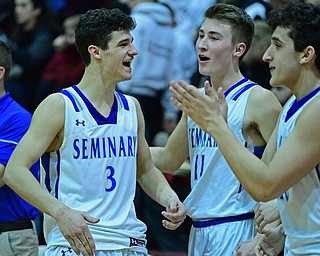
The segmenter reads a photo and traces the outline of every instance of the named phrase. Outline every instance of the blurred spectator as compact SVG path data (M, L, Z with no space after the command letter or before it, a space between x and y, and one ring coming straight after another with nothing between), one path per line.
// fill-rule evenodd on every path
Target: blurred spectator
M68 1L66 0L46 0L46 4L48 8L52 13L57 14L64 12L68 7Z
M268 0L222 0L218 2L236 5L238 7L246 11L253 20L266 20L268 13L272 8Z
M77 24L79 19L79 15L74 15L65 19L63 23L64 33L60 35L53 41L53 45L55 52L51 59L49 60L44 69L42 74L41 79L36 88L35 100L36 106L47 96L52 93L57 92L64 88L75 84L79 82L81 78L84 71L84 65L75 45L75 28Z
M14 5L12 0L1 0L0 3L0 39L6 43L8 43L6 33L10 30L10 26L12 22L12 16Z
M128 14L130 13L130 9L128 7L125 3L121 3L121 0L65 0L47 0L49 8L53 11L56 16L63 20L67 17L77 14L81 14L86 12L87 10L92 9L100 8L102 7L111 9L112 8L118 8Z
M191 0L187 1L183 0L160 0L166 2L171 5L175 4L174 5L178 8L175 8L176 13L176 17L177 23L183 23L183 26L188 26L190 31L195 39L197 36L198 30L201 25L203 21L203 14L208 7L216 3L218 1L216 0Z
M270 44L271 37L272 31L264 20L254 20L255 30L251 46L243 60L241 64L241 69L245 75L247 77L251 80L259 84L267 89L271 88L269 81L271 77L269 70L269 64L263 61L262 57L267 48Z
M272 8L270 4L267 0L249 0L241 1L239 0L238 2L238 6L246 11L250 16L253 20L266 20L269 12Z
M5 84L9 76L12 62L10 49L4 42L0 41L0 130L0 217L0 256L19 255L37 255L38 249L38 237L34 221L39 213L38 209L32 206L15 193L11 188L4 184L3 179L4 171L11 156L18 143L27 131L31 121L31 115L11 98L10 94L5 89ZM40 166L39 160L29 169L35 177L38 178Z
M269 2L271 6L273 9L279 7L279 6L284 4L288 2L304 2L304 0L269 0Z
M320 4L320 0L305 0L305 3L309 3L313 4L318 5Z
M160 2L166 4L172 8L174 13L175 25L173 29L174 35L174 40L173 44L175 57L174 58L175 65L173 66L174 68L171 80L183 80L187 82L187 83L191 83L191 79L195 72L197 72L197 54L195 48L195 41L193 29L195 29L194 25L195 24L191 25L191 20L186 11L181 9L181 3L179 6L175 1L169 0L160 0ZM164 119L163 124L163 130L166 131L168 135L173 131L176 125L176 122L170 122L170 119ZM169 95L162 98L166 100L171 97L169 90L166 90L165 93ZM162 103L167 105L167 102Z
M128 4L131 9L131 15L135 20L137 24L136 28L131 32L134 38L134 43L139 53L132 62L132 79L118 84L117 89L125 93L136 97L139 101L144 115L146 126L146 137L149 144L155 145L166 139L166 135L170 133L175 128L179 112L170 101L171 96L168 89L170 81L174 79L185 79L189 80L193 72L197 60L195 50L191 33L186 30L179 28L181 23L177 23L175 15L174 7L168 2L136 0L123 0L120 2ZM161 216L159 213L163 207L153 201L137 186L137 193L135 203L137 207L137 214L148 226L147 237L148 235L148 249L154 250L176 252L186 252L187 248L190 225L186 222L181 225L177 230L173 231L165 230L161 224ZM182 200L186 197L190 189L188 175L182 178L171 175L166 175L167 180Z
M45 65L53 54L52 40L57 36L59 26L55 21L47 10L45 0L14 0L15 8L14 6L15 24L12 33L8 36L11 41L12 54L14 63L12 72L7 84L8 85L7 89L15 100L32 113L35 107L34 105L34 98L36 85L40 78L41 73Z
M176 124L178 111L170 101L170 95L168 91L170 80L174 78L177 62L174 45L175 41L174 34L174 30L175 22L173 10L167 5L156 1L134 0L123 0L122 3L127 3L131 10L131 15L135 20L137 24L136 28L131 32L134 38L134 42L139 54L135 58L132 64L132 80L122 82L117 85L117 89L124 93L134 96L139 100L145 118L146 134L147 141L150 145L156 133L162 130L164 121Z

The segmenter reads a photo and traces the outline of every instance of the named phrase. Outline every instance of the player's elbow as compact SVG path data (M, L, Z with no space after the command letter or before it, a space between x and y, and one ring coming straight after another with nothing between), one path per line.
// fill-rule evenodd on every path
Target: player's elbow
M261 187L261 188L253 192L249 193L255 201L260 202L267 202L278 197L279 196L274 189L271 188L273 187L264 187L266 188Z
M268 182L269 181L266 181L262 182L255 182L255 184L251 184L251 186L246 186L244 183L244 187L245 189L255 201L260 202L266 202L276 198L280 195L278 187L272 181Z
M10 176L11 172L9 168L8 169L8 165L5 169L3 176L3 183L9 186L10 186L10 182L11 178Z
M16 169L14 162L10 160L9 161L5 169L3 177L3 181L7 186L12 187L14 184L14 177L15 177L14 173L15 167Z
M157 152L157 155L153 154L155 155L152 154L152 160L154 164L161 172L166 173L173 173L179 169L183 162L184 161L181 161L176 157L172 154L168 153L164 148L162 150Z

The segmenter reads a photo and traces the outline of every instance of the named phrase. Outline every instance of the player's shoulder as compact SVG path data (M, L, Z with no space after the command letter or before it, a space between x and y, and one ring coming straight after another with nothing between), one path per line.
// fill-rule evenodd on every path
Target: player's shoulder
M257 108L276 108L281 109L281 105L279 101L273 92L260 86L255 86L250 93L248 100L250 105Z
M36 109L33 115L40 116L54 117L54 116L63 114L64 117L65 103L65 101L63 95L60 93L53 93L46 97L39 105Z
M277 99L274 93L271 91L262 87L263 86L254 86L252 90L249 97L251 101L252 101L257 104L261 104L262 103L266 100L277 100Z
M303 118L309 119L313 122L315 122L318 120L320 120L319 118L315 118L318 114L320 106L320 95L318 95L311 99L304 107L299 116L299 119ZM303 120L306 121L308 120Z
M43 102L45 102L46 105L50 105L52 104L56 107L64 107L65 102L64 97L62 93L54 93L52 94L51 94L45 98Z
M278 116L281 111L282 107L279 101L276 97L273 92L260 86L256 86L251 92L249 96L247 105L247 109L246 111L251 113L254 117L259 119L261 118L273 116Z
M125 95L125 97L128 102L132 101L134 104L136 108L140 108L140 104L138 100L133 96L129 95Z

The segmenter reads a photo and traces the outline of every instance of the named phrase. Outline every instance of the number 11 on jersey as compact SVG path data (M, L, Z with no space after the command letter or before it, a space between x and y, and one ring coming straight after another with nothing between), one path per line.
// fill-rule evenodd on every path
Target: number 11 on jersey
M204 163L205 155L196 155L196 159L194 169L194 179L197 180L198 180L198 176L199 174L199 179L202 175L204 170Z

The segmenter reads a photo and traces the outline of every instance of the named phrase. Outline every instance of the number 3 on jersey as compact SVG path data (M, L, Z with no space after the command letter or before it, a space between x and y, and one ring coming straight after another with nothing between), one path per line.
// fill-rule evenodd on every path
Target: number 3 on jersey
M116 186L116 180L114 178L115 171L113 167L111 166L107 166L106 169L107 177L107 181L106 183L107 185L105 189L108 192L110 192L114 190Z
M204 169L204 163L205 155L196 155L196 157L194 169L194 179L197 180L202 176Z

